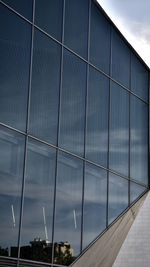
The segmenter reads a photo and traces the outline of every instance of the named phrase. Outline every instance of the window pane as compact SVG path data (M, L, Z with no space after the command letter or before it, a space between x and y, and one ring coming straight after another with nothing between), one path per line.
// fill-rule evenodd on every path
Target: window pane
M1 36L0 43L0 100L0 121L11 126L23 131L25 131L26 127L26 116L27 106L28 86L29 70L30 56L30 42L31 26L23 20L13 13L6 8L0 5L0 15L1 19L0 36Z
M30 117L30 123L29 132L37 137L53 144L56 144L57 140L57 130L58 108L59 89L60 75L60 46L45 35L37 30L35 30L34 39L33 62L32 79L31 94Z
M63 79L61 98L61 102L60 123L60 146L76 154L83 155L84 135L84 127L85 105L85 99L86 77L86 64L76 56L64 49Z
M20 215L21 194L22 188L23 169L24 155L24 149L25 141L24 136L17 133L1 126L0 127L0 192L0 217L1 215L0 224L0 256L9 256L17 258L18 248L17 249L18 241L18 235Z
M24 200L23 221L21 241L21 245L20 256L22 258L33 260L49 262L51 261L52 251L52 229L53 207L54 190L55 172L55 168L56 154L55 150L48 146L42 144L29 138L27 156L25 188Z
M90 164L86 164L85 179L84 200L84 223L83 244L83 249L100 234L106 227L106 214L107 192L107 172L102 169Z
M88 11L89 3L88 5L89 0L66 0L65 3L65 27L64 42L67 46L80 55L85 58L87 57L88 34Z
M58 163L58 175L57 179L56 202L56 208L55 231L55 252L54 261L56 264L69 265L74 259L74 257L78 255L80 251L81 223L82 194L82 186L83 166L82 161L78 159L66 154L62 152L59 152Z
M130 170L131 176L132 178L137 180L142 183L147 185L148 183L148 105L143 102L137 98L133 96L131 96L131 134L130 132L131 137L130 152L131 150L130 161Z
M129 93L118 85L112 81L111 85L110 116L110 160L109 167L114 170L127 176L128 176L128 165L129 143Z
M88 93L87 122L87 126L86 149L86 157L91 160L102 165L106 166L107 164L107 160L108 138L108 97L109 83L109 79L97 71L92 68L90 68L89 76Z
M35 0L35 24L51 35L58 40L61 41L62 20L63 6L63 0Z
M130 74L130 51L129 49L123 40L115 30L112 30L112 77L128 88L129 88Z
M130 182L130 203L131 203L135 200L145 191L146 191L146 188L140 185L133 182Z
M99 11L97 6L92 1L91 10L91 17L90 36L90 61L96 66L102 70L106 73L109 74L110 58L110 25L101 12Z
M128 181L125 179L111 173L109 173L109 209L108 216L109 224L114 220L127 208L128 204Z
M31 0L12 0L14 1L10 0L3 0L3 2L4 2L19 13L25 17L30 20L32 20L32 11L33 1Z
M144 66L142 64L137 58L137 57L132 54L132 61L131 72L132 70L131 77L131 88L133 92L145 100L148 101L148 72Z

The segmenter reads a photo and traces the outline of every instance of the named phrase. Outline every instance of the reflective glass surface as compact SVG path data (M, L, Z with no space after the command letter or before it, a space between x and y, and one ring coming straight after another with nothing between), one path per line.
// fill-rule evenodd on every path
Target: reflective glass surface
M25 141L24 136L17 133L13 131L0 126L0 256L6 256L17 257L18 251L18 236L20 216L21 195L22 187L23 172L24 154L24 149Z
M30 111L30 116L29 129L29 133L41 139L56 145L57 139L57 131L58 109L59 90L60 74L60 51L61 49L59 45L39 31L35 29L34 38L33 62L32 73L31 96Z
M33 0L12 0L14 1L10 0L3 0L3 2L10 6L12 8L19 13L29 20L32 20L32 12L33 4Z
M146 188L140 185L133 182L130 182L130 203L131 203L135 200L145 191L146 191Z
M64 49L63 75L63 79L61 97L60 125L60 139L59 145L64 148L76 154L81 156L83 155L84 135L84 128L85 106L85 100L86 78L86 64L76 56Z
M63 5L63 0L35 0L35 24L58 40L61 41L62 35L61 37L62 33L61 31L62 29L62 23Z
M54 149L46 145L40 143L29 138L27 156L26 170L25 187L24 200L23 219L21 241L20 257L22 258L34 260L50 262L52 254L52 230L53 208L54 189L55 173L56 153Z
M128 165L129 143L129 93L114 82L111 82L110 113L110 132L109 161L109 167L114 170L127 176L128 176Z
M131 90L136 94L142 98L146 101L148 101L148 72L144 66L142 64L137 58L137 57L132 54L131 69Z
M76 158L66 154L62 152L59 152L58 163L57 185L56 188L56 207L55 230L55 247L59 246L59 242L62 248L60 251L55 248L54 263L68 265L74 260L74 257L78 255L80 251L81 223L82 194L82 189L83 165L82 161Z
M128 204L128 181L125 179L111 173L109 173L109 198L108 217L108 222L110 223L114 220L127 208Z
M107 193L107 173L106 171L102 169L87 163L86 165L85 174L84 198L84 222L83 243L83 249L100 234L106 227L106 215Z
M86 139L86 158L90 159L90 160L105 166L107 165L107 161L108 139L108 97L109 83L109 79L91 67L90 66L89 76L88 91L87 114L87 125L86 130L87 128Z
M131 134L130 151L130 174L133 179L137 180L142 183L147 185L148 183L148 105L143 102L137 98L133 96L131 96L131 129L130 136Z
M65 3L65 22L64 37L64 41L65 45L66 45L74 51L81 56L85 58L87 57L88 36L88 11L89 3L88 5L89 0L66 0Z
M102 70L106 73L109 74L110 62L110 25L109 23L98 9L98 8L92 0L91 9L91 17L90 22L91 20L90 31L90 62Z
M123 40L115 30L112 30L112 77L116 80L121 83L128 88L129 88L130 76L130 51L129 49Z
M11 126L20 130L25 131L26 127L27 98L28 94L29 73L30 53L31 26L26 22L13 13L8 9L2 5L0 5L0 16L1 20L0 35L1 36L0 41L0 99L0 121Z

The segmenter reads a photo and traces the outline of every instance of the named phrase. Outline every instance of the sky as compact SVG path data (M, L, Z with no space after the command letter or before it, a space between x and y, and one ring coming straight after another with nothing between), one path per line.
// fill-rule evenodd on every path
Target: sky
M128 41L134 48L150 68L150 0L97 0L102 7L115 24L125 37Z

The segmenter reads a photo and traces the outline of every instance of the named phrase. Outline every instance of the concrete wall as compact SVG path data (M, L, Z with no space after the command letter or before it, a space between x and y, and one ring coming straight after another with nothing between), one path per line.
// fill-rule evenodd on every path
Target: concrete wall
M125 239L128 232L134 220L147 195L147 192L143 197L138 200L132 207L132 208L128 210L125 214L102 235L82 256L71 266L75 267L112 267L113 264L116 258L122 244ZM125 267L130 267L126 265Z

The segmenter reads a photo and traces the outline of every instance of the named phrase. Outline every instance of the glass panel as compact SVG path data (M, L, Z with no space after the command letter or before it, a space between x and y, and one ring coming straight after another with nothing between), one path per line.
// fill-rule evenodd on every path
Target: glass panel
M90 61L96 66L105 72L105 73L109 74L110 60L110 25L101 12L99 11L97 6L92 1L91 10L91 17L90 36Z
M63 79L61 99L60 125L60 146L76 154L83 155L84 135L84 127L85 105L85 100L86 78L86 64L76 56L64 49Z
M140 185L133 182L130 182L130 203L131 203L135 200L145 191L146 191L146 188Z
M29 63L30 57L30 34L31 26L23 20L13 13L6 8L0 5L0 15L1 19L0 36L1 36L0 43L0 100L0 121L11 126L23 131L25 131L26 127L27 98L28 94Z
M51 35L58 40L61 41L61 36L62 22L63 4L63 0L35 0L35 24Z
M109 201L108 214L108 218L109 224L113 221L127 208L128 204L128 181L125 179L111 173L109 173Z
M107 160L108 138L108 97L109 83L109 79L97 71L90 67L89 78L88 94L87 121L87 126L86 149L86 157L91 160L102 165L106 166L107 164Z
M110 158L109 167L114 170L127 176L128 176L128 165L129 143L129 93L114 82L111 82L111 86L110 113L110 152L109 156Z
M23 220L21 243L20 256L21 258L39 261L50 262L52 254L52 230L53 208L54 189L55 173L56 153L54 149L46 145L40 143L29 138L27 156L26 174L25 187L24 199Z
M131 88L133 92L145 100L148 101L148 72L144 66L138 59L135 55L132 54L132 61L131 72L132 70L131 77Z
M130 51L129 49L123 40L115 30L112 30L112 77L128 88L129 88L130 76Z
M20 216L21 193L22 189L23 168L24 158L24 149L25 141L24 136L17 133L1 126L0 127L0 192L0 237L0 256L9 256L17 258L18 250L18 235Z
M3 2L10 6L12 8L25 17L30 20L32 20L32 13L33 1L31 0L12 0L14 1L10 0L3 0Z
M85 58L87 57L88 35L88 13L89 3L88 5L89 0L66 0L65 3L65 24L64 41L65 45L66 45L74 51L80 55Z
M56 208L55 231L55 248L54 263L59 264L65 265L69 265L80 252L81 222L82 198L82 187L83 165L82 161L78 159L66 154L62 152L59 152L58 163L58 175L57 179L56 202Z
M57 139L57 132L58 110L59 87L60 77L60 54L61 50L60 46L45 35L37 30L35 30L34 39L33 62L32 80L31 93L30 118L30 123L29 132L34 135L41 139L56 145Z
M143 102L137 98L133 96L131 96L131 134L130 132L131 137L130 152L131 150L130 161L130 174L133 179L137 180L142 183L147 185L148 183L148 105Z
M84 200L84 223L83 244L83 249L100 234L106 227L106 215L107 193L107 172L104 170L95 166L90 164L86 164L85 179Z

